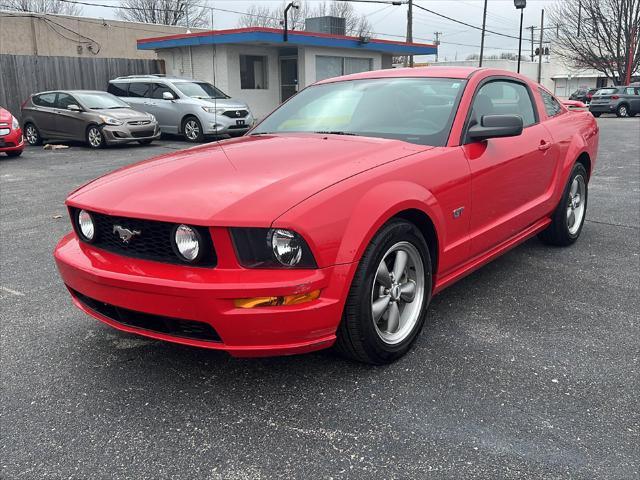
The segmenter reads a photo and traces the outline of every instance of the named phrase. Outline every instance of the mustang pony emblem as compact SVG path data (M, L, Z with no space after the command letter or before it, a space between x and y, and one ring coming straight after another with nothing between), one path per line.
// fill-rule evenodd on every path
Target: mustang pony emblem
M141 235L141 230L131 230L123 227L119 225L113 225L113 232L118 234L123 243L128 244L131 239L135 236Z

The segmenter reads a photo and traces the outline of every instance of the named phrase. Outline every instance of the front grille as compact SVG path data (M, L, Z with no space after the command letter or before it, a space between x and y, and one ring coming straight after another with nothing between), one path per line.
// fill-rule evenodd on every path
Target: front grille
M228 110L223 113L223 115L228 117L231 118L244 118L249 114L248 110Z
M142 131L133 131L131 132L132 136L136 138L149 137L153 136L154 132L154 130L144 130Z
M103 302L89 297L68 287L74 297L88 308L118 323L132 327L165 334L173 336L215 342L220 342L221 340L214 328L208 323L197 321L180 319L150 314L142 312L127 309Z
M150 120L143 120L139 121L131 121L127 122L129 126L130 125L147 125L151 123Z
M188 263L182 260L176 253L174 249L174 230L179 225L173 223L107 215L94 212L90 212L95 224L96 231L94 240L90 245L125 256L175 264L186 264L201 267L215 267L217 259L209 231L206 227L192 226L201 236L203 255L197 263ZM128 230L141 232L131 238L128 243L123 242L118 233L113 231L116 225ZM72 221L77 233L78 231L76 222L78 209L71 208ZM78 237L83 239L79 233Z

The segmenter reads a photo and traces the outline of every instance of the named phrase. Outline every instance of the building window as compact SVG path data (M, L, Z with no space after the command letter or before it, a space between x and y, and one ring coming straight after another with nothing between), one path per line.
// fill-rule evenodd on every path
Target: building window
M372 71L372 58L347 57L329 56L316 56L316 57L316 81L334 77L344 75L368 71Z
M241 89L268 89L268 84L267 57L263 56L244 55L240 55L240 67Z

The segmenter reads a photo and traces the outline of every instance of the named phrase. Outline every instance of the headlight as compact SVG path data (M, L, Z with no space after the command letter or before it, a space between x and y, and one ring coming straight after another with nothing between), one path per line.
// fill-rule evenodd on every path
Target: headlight
M182 224L175 229L174 240L176 249L178 254L184 261L193 262L198 259L202 251L201 244L202 240L200 234L194 229L186 225Z
M247 268L317 268L315 260L305 240L297 233L292 230L260 228L231 228L230 230L237 256L241 265Z
M203 106L202 109L206 112L210 113L214 113L217 115L223 115L226 110L225 108L220 108L216 109L215 107L209 107Z
M15 119L17 118L12 116L12 128L13 130L17 130L20 126L20 125L17 119Z
M156 117L152 114L148 114L149 118L152 122L156 122Z
M101 115L100 114L100 119L105 123L109 125L113 125L117 126L123 124L123 122L115 118L107 116Z
M83 240L90 242L93 241L95 234L95 228L93 220L91 216L88 211L83 210L79 210L77 218L77 225L79 232L83 238Z

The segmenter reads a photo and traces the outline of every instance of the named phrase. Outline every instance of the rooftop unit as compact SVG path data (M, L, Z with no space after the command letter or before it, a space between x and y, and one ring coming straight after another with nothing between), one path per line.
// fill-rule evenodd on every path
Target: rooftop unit
M312 32L336 35L346 35L346 21L344 17L326 16L321 17L305 18L305 30Z

